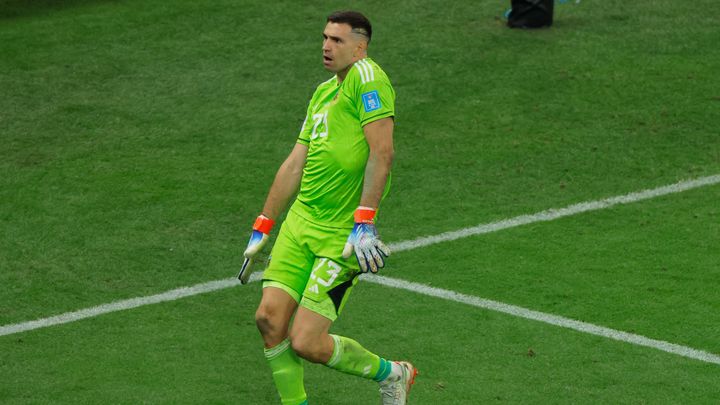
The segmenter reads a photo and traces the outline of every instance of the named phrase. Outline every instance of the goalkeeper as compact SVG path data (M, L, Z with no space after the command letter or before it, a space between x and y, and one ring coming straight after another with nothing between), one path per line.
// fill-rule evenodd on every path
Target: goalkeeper
M389 176L393 157L394 91L386 74L366 53L373 32L370 23L360 12L344 11L333 13L327 18L322 49L324 68L335 75L317 87L310 101L305 120L295 146L276 174L262 212L253 226L253 234L246 250L241 280L247 281L253 257L262 249L274 224L296 195L271 252L271 260L263 276L262 298L256 313L256 322L265 344L265 354L283 405L308 404L303 382L303 364L300 359L322 364L332 369L378 382L383 404L405 404L407 393L414 381L416 370L411 363L389 361L367 350L353 339L328 333L340 313L361 272L376 272L383 267L389 251L379 238L374 225L374 218L380 202L389 187Z

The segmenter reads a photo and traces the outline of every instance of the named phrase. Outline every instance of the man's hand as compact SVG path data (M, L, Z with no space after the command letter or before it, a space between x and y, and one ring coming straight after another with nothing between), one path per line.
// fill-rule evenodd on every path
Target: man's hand
M246 249L244 252L244 260L240 271L238 277L242 284L246 284L248 282L251 272L251 268L256 254L260 252L267 242L269 238L269 234L274 224L274 221L264 215L259 215L254 224L252 233Z
M374 224L375 209L364 207L359 207L355 213L355 225L348 239L342 254L343 258L348 259L354 252L360 267L363 272L369 272L376 273L379 269L384 267L385 263L384 258L390 256L390 250L380 239Z

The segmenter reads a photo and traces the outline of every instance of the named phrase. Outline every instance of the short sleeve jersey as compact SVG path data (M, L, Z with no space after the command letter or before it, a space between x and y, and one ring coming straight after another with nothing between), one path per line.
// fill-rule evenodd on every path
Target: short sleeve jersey
M366 58L355 63L341 83L334 77L318 86L311 99L305 121L296 142L309 146L298 198L290 209L308 220L330 227L352 227L354 210L359 206L363 185L365 168L369 153L369 149L362 127L379 119L395 116L395 92L385 72L372 59ZM384 192L388 193L389 181Z

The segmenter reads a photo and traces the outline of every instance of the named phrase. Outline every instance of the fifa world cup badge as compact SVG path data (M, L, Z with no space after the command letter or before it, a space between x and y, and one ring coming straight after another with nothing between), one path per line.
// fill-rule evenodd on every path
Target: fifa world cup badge
M370 112L381 108L381 104L377 90L374 90L369 92L362 94L362 98L364 106L365 112Z

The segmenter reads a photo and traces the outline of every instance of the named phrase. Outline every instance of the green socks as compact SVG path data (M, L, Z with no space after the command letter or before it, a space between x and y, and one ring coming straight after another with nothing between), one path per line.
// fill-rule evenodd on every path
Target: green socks
M384 381L392 372L392 363L368 351L353 339L335 335L330 335L334 342L333 354L325 366L345 373L377 381ZM303 382L303 365L300 359L290 346L290 341L286 339L278 345L269 349L265 349L265 356L271 368L274 381L283 405L307 405L307 397Z
M392 370L392 363L368 351L353 339L335 335L330 335L334 341L334 348L332 356L326 365L331 368L345 373L379 381L385 380Z
M300 359L290 346L290 342L287 339L278 345L269 349L265 349L265 356L271 368L274 382L279 393L283 405L298 405L307 404L307 396L305 392L303 381L303 366Z

